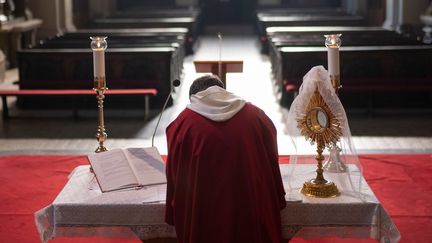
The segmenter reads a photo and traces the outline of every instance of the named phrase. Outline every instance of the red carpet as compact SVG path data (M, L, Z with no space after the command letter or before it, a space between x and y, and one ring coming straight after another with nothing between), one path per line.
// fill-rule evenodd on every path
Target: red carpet
M34 222L34 212L50 204L67 181L67 176L76 165L87 164L86 156L23 156L6 156L0 157L0 242L23 242L27 243L40 242ZM408 242L412 243L432 242L432 231L430 227L432 223L432 154L423 154L419 155L364 155L360 157L364 170L364 175L378 198L391 216L401 233L403 243ZM55 238L52 242L140 242L135 240L88 238ZM307 240L295 238L291 242L297 243L314 242L375 242L371 240L336 239L330 238L315 240ZM287 157L281 157L280 162L284 164L288 161Z

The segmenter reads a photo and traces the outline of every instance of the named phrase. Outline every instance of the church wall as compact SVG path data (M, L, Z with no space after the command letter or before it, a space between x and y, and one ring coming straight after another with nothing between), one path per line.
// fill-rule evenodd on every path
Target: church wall
M60 0L29 0L28 5L32 12L34 18L42 19L43 23L42 26L38 29L37 34L38 39L43 39L52 36L54 36L61 32L60 9Z
M385 12L386 0L342 0L342 9L346 10L346 12L353 15L357 15L364 16L367 20L367 25L374 26L380 26L383 24L385 17Z
M198 4L198 0L176 0L175 2L177 6L197 6Z
M429 4L429 0L415 0L417 1L409 0L401 0L401 10L400 20L402 25L419 25L421 22L419 18L419 16L425 12Z
M281 0L258 0L257 2L258 6L268 6L277 5L281 4Z
M367 6L365 6L365 16L368 20L368 24L372 26L382 26L383 23L385 19L386 7L385 0L368 0L367 2Z
M92 1L88 1L90 13L89 14L91 18L98 17L98 18L102 17L106 17L110 15L115 9L117 4L117 0L90 0Z
M26 17L25 8L26 1L24 0L14 0L13 2L15 9L13 12L13 16L16 18L19 18Z
M87 0L73 0L73 4L72 8L73 14L73 22L77 29L78 28L82 28L86 26L86 25L90 20L90 10L89 1Z
M44 39L48 37L51 37L63 32L73 30L75 29L73 11L73 0L28 0L28 6L32 13L34 18L42 19L43 23L41 27L37 30L37 39Z
M176 4L176 5L181 6L187 6L192 5L196 6L199 4L200 0L175 0ZM267 5L277 5L281 4L282 0L258 0L256 1L258 5L266 6Z

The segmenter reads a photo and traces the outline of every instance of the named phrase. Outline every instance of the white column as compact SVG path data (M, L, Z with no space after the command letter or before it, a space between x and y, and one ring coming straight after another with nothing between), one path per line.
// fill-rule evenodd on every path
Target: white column
M386 0L386 17L384 23L383 22L383 27L390 30L395 30L399 24L399 19L400 9L399 11L400 6L399 1L401 0Z
M76 30L76 28L73 21L73 5L72 0L62 0L62 4L61 8L63 16L59 16L62 18L62 29L65 31L72 31Z
M386 0L386 19L383 25L383 27L388 29L395 30L402 26L407 25L416 25L420 24L419 16L424 12L429 4L429 0L418 0L414 1L410 0Z

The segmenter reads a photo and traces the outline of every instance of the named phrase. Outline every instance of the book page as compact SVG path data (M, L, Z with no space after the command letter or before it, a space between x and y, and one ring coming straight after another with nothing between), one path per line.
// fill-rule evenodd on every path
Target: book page
M95 174L102 191L104 192L119 189L135 186L138 186L137 178L133 172L128 162L125 154L122 149L116 149L108 151L99 153L92 154L88 156L88 158Z
M125 149L125 153L136 175L141 186L159 184L166 183L165 168L165 164L163 160L156 147L150 147L146 148L129 148Z

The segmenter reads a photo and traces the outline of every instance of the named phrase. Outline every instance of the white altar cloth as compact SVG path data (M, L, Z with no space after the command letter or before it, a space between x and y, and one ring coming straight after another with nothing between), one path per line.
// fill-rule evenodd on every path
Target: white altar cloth
M147 239L169 237L175 237L175 228L164 223L166 185L149 186L139 190L133 189L102 193L99 188L93 174L89 170L89 166L79 166L72 172L68 182L52 204L35 213L35 220L42 241L46 242L54 237L65 236L77 236L81 237L92 236ZM316 164L296 166L296 175L302 174L303 179L291 182L297 201L289 201L286 208L281 211L282 223L282 233L285 238L291 238L295 236L306 238L314 238L330 236L356 238L372 238L384 242L399 242L400 234L387 213L376 198L365 181L362 188L363 201L353 196L344 185L345 181L339 181L330 174L325 174L325 178L333 181L338 185L342 196L325 199L307 197L298 192L304 181L315 177ZM290 165L280 165L283 181L287 184Z

